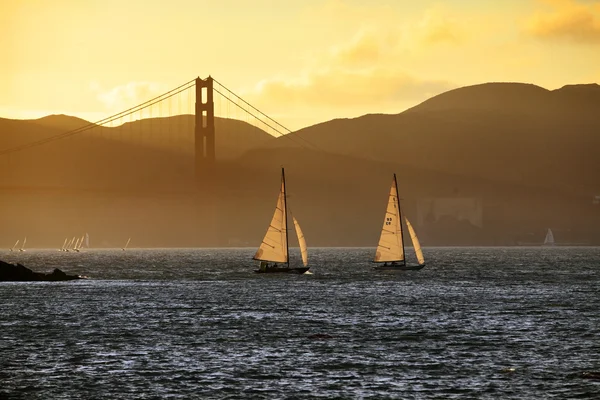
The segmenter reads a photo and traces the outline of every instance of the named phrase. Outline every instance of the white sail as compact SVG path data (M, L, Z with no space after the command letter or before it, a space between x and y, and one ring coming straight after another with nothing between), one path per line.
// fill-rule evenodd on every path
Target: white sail
M125 247L124 246L123 250L127 249L128 245L130 242L131 238L128 238L128 242L127 240Z
M25 246L27 238L25 237L22 245L20 249L20 251L25 251Z
M397 195L396 181L394 177L390 190L386 212L382 229L374 261L377 262L404 261L404 253L402 241L402 233L401 222L399 216L399 205Z
M19 240L16 241L16 242L10 250L11 251L12 251L17 247L19 242L21 241Z
M86 248L87 248L91 247L89 245L89 235L87 232L85 235L85 242Z
M82 236L80 241L79 242L78 249L81 249L83 245L84 237L85 236Z
M405 219L408 229L413 245L417 259L420 265L424 264L424 259L420 243L417 237L416 233L408 219L405 216Z
M72 237L74 238L72 239L69 245L69 249L71 249L71 250L75 248L73 247L75 244L76 237Z
M269 226L261 244L253 258L257 260L277 262L284 263L288 261L287 237L287 229L285 195L285 190L284 181L282 176L281 190L277 201L276 208Z
M68 238L65 238L65 240L60 250L60 251L64 251L67 243Z
M548 228L547 233L544 241L544 245L554 245L555 243L553 233L550 228L549 230Z
M300 246L303 264L305 266L309 265L308 264L307 249L306 241L299 224L295 217L293 217L292 216L295 227L296 232Z

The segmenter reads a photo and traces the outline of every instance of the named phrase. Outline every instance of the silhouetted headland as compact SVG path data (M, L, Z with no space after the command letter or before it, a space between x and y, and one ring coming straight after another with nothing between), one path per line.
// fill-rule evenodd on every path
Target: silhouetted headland
M11 264L0 260L0 281L68 281L82 279L86 279L85 277L77 275L69 275L57 268L54 269L51 273L47 274L35 272L20 264Z

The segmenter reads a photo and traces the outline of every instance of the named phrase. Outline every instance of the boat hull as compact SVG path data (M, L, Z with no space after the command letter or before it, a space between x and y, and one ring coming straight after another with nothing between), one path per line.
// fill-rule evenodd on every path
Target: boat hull
M269 268L255 270L256 273L283 273L302 274L308 271L310 267L289 268L285 267L267 267Z
M379 270L402 271L416 270L420 270L425 267L425 264L420 264L418 265L398 265L376 266L372 269Z

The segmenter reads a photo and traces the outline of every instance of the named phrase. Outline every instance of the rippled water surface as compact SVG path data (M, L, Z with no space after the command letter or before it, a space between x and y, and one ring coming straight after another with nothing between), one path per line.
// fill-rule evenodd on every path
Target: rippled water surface
M500 399L599 398L600 382L582 378L581 372L600 369L600 248L558 248L425 248L428 265L423 270L400 273L371 271L372 249L312 249L310 255L313 275L254 274L251 259L255 249L216 249L90 250L79 253L34 250L23 253L0 253L0 260L21 263L37 271L51 271L55 266L67 272L88 275L90 280L70 282L0 283L0 398L51 399L76 398L111 398L132 399L155 398L295 398L479 398Z

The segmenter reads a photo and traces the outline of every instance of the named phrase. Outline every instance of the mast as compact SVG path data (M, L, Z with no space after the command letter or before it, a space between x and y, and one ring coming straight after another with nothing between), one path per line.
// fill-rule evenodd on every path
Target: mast
M289 243L288 232L287 199L287 195L286 191L285 178L284 169L282 166L282 177L284 196L285 219L285 227L286 249L286 253L287 265L289 269Z
M396 196L398 207L398 215L400 227L400 239L402 247L404 260L403 259L403 264L406 265L406 253L404 247L403 235L402 222L402 218L399 195L398 194L398 187L397 182L396 175L394 172L394 182L396 190Z

